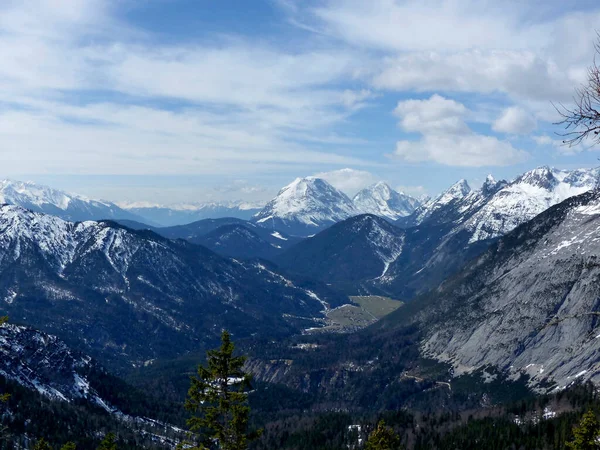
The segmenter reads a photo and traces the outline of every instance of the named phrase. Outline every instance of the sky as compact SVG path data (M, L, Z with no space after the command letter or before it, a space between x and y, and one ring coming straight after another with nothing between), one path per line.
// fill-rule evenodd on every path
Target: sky
M265 201L297 176L320 175L350 195L379 179L414 196L434 195L463 177L476 188L489 173L506 180L542 164L566 169L598 165L599 149L587 143L571 148L562 145L555 104L569 104L576 88L585 82L600 24L600 4L596 1L368 0L2 0L0 4L0 177L34 181L97 198L123 202L173 203L234 200Z

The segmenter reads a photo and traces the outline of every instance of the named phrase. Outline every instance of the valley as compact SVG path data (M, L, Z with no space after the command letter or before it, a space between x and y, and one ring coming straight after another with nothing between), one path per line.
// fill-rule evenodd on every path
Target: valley
M562 171L541 166L508 182L489 178L475 191L462 180L426 203L409 202L380 183L359 194L361 209L324 180L296 179L251 220L223 216L164 228L129 219L73 221L18 205L0 206L0 315L8 315L11 323L0 326L0 374L7 390L26 402L40 402L48 409L60 404L60 422L76 428L74 415L112 429L135 448L171 448L183 439L187 413L183 408L190 377L208 349L215 347L222 329L230 330L240 353L249 356L243 368L254 376L250 400L252 423L266 432L251 448L300 448L320 426L325 427L320 439L351 445L382 416L387 417L409 448L449 448L469 433L486 429L487 424L511 428L514 424L573 423L594 397L600 371L597 360L597 274L600 198L594 188L598 169ZM42 426L38 430L60 442L62 435ZM11 425L26 440L18 418ZM562 396L578 398L567 407ZM520 401L528 405L514 413ZM132 397L120 393L131 389Z
M323 328L314 327L303 331L308 334L317 333L338 332L342 333L347 332L354 332L371 325L402 306L402 302L385 297L377 296L350 296L351 303L342 305L327 312L326 316L328 324Z

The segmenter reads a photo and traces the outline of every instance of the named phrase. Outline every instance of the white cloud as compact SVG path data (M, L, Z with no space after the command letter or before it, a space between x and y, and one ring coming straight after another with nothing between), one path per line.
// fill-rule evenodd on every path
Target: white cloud
M318 173L313 176L324 179L338 189L350 196L352 196L362 189L378 181L377 177L372 173L365 171L348 168L343 169Z
M398 141L393 155L407 162L436 162L444 165L466 167L499 166L505 166L525 161L529 157L526 152L516 149L508 142L498 140L494 137L475 134L461 136L450 136L432 135L424 136L420 141Z
M500 140L494 137L475 133L468 126L465 120L468 111L465 106L457 102L434 94L430 99L420 100L409 100L400 102L394 112L400 119L399 125L406 132L416 132L421 135L420 139L415 141L405 140L398 141L393 156L408 162L425 162L429 161L451 166L477 167L482 166L503 166L517 163L525 160L529 155L525 152L514 148L509 142Z
M507 94L517 101L525 99L536 100L568 101L573 93L573 88L581 79L575 76L577 72L571 74L559 69L553 61L542 58L533 51L515 51L495 50L483 51L478 49L452 53L429 52L410 53L388 58L384 61L381 71L373 77L373 85L381 89L402 90L454 92L473 92L487 94L498 92Z
M370 164L357 158L345 156L338 146L356 143L354 139L334 132L333 128L363 106L373 94L366 88L338 88L338 82L352 76L357 60L354 54L323 47L289 51L261 42L221 36L208 43L190 41L166 44L152 34L121 23L117 17L117 10L125 6L123 2L92 0L76 0L66 3L53 0L4 1L0 6L0 92L3 104L0 113L0 155L12 156L13 163L3 170L13 173L94 173L117 174L184 173L229 173L248 170L268 172L291 166ZM99 104L97 91L105 99Z
M493 104L499 93L512 99L515 107L534 112L539 122L551 122L550 101L569 100L573 89L582 79L593 54L594 31L600 19L599 10L567 12L562 4L554 10L551 2L512 2L504 3L446 0L320 0L316 2L274 0L302 30L302 39L274 36L235 36L210 33L184 37L159 35L121 21L123 8L135 8L137 3L112 0L7 0L0 3L0 157L12 164L3 166L5 173L204 174L239 174L243 172L319 171L324 167L373 167L380 155L373 149L371 161L356 157L351 145L364 144L364 127L349 122L357 111L376 102L387 91L442 93L450 92L475 93L478 105L487 95ZM508 164L528 156L507 142L475 133L468 125L469 112L462 104L437 95L426 104L405 102L396 109L403 131L420 135L416 142L404 137L397 145L396 156L409 161L432 161L455 165ZM496 129L525 133L524 121L498 119ZM359 177L344 188L352 190L361 184Z
M492 124L493 131L510 134L527 134L533 131L537 127L537 123L534 117L522 108L516 107L511 107L504 110L500 117Z
M487 94L498 92L508 95L517 103L525 101L569 101L574 89L585 77L585 71L594 53L595 31L600 19L600 9L597 5L553 2L522 2L512 1L500 3L472 0L372 0L367 2L354 0L325 0L316 7L296 7L293 13L296 20L303 20L308 28L318 28L319 33L331 36L354 48L366 49L375 55L381 55L378 62L369 61L368 67L363 67L362 76L377 89L428 92L471 92Z
M367 2L355 0L326 0L320 6L308 12L322 25L323 31L332 34L353 44L391 51L431 50L436 49L461 50L469 49L476 45L481 48L522 48L523 44L538 45L545 39L546 28L544 24L534 24L526 27L522 26L522 20L530 18L532 7L526 10L516 3L502 4L472 0L455 1L451 0L436 1L432 0L371 0Z
M467 131L468 127L464 121L464 117L467 112L467 108L462 104L435 94L426 100L408 100L399 102L394 112L400 119L400 124L401 128L408 132L417 132L425 134L434 133L463 133Z

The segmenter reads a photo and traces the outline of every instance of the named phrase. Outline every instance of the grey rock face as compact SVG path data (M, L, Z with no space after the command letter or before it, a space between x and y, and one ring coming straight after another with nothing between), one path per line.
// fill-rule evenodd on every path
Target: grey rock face
M427 334L421 346L426 355L454 364L458 373L489 365L517 374L526 373L535 385L549 381L561 388L576 380L591 380L596 383L600 382L600 265L600 196L596 193L588 193L570 199L552 208L504 237L456 278L444 284L432 295L428 306L418 317Z

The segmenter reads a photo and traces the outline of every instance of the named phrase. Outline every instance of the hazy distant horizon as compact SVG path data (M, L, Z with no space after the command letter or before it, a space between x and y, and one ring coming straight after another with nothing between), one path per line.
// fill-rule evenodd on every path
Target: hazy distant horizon
M490 173L506 180L542 164L567 168L596 166L596 153L584 145L572 149L561 146L556 112L551 103L569 102L593 58L600 7L596 2L509 2L483 7L471 0L460 2L433 1L427 6L415 1L293 0L257 0L250 9L244 0L226 0L210 4L188 0L159 1L142 3L91 0L63 3L39 0L35 4L12 1L0 5L0 95L0 153L4 162L0 176L31 181L109 201L146 201L164 204L232 200L265 201L296 177L332 173L348 167L356 171L341 177L347 194L377 179L414 195L434 195L462 177L475 187Z

